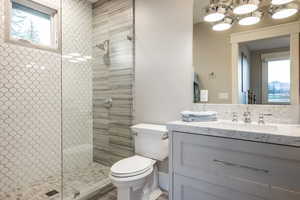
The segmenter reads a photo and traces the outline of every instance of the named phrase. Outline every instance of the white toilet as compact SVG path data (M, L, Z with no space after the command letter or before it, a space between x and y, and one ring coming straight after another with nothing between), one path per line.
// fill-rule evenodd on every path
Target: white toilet
M145 124L139 124L131 127L135 135L135 151L136 155L119 161L112 166L110 173L110 178L113 184L117 187L118 193L118 200L154 200L160 196L162 192L159 187L158 182L158 171L156 163L156 160L161 161L168 157L168 146L167 131L166 126L161 125Z

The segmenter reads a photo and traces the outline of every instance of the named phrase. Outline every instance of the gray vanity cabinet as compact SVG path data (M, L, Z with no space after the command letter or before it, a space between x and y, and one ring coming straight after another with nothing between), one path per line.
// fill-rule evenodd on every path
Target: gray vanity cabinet
M192 134L173 131L170 135L170 167L169 171L170 175L170 200L271 200L300 200L300 148L296 147L272 144L227 138L209 136L204 134Z

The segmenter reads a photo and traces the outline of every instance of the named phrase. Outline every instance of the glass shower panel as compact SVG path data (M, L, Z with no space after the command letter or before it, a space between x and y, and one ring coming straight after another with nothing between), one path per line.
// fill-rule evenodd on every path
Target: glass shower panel
M133 154L133 145L130 128L132 121L132 98L133 76L133 44L132 31L133 27L132 6L132 1L126 0L100 0L94 3L85 0L81 1L75 0L63 0L62 5L62 105L63 157L63 198L90 198L95 195L100 196L113 189L111 182L108 176L110 166L115 162Z
M62 106L63 156L63 193L64 199L79 197L84 191L89 183L85 183L90 177L90 170L93 171L92 136L92 69L91 65L92 47L92 6L88 1L68 0L64 0L62 3L62 65Z

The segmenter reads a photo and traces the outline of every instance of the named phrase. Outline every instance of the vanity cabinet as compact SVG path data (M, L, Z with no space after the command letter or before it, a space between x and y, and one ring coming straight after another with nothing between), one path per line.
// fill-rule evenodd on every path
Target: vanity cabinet
M210 136L210 133L205 134L205 128L201 134L186 133L174 131L170 134L170 159L169 163L170 183L170 199L177 200L275 200L300 200L300 148L291 146L266 143L221 137Z

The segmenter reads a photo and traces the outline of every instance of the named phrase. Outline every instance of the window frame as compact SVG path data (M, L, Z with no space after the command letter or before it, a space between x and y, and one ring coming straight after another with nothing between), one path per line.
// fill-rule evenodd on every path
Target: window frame
M291 60L290 51L284 51L280 52L276 52L263 54L261 55L262 65L262 102L263 104L276 105L291 105L291 87L290 90L290 102L269 102L268 99L268 62L271 61L282 60L289 59L291 63ZM290 66L290 84L292 84L292 63Z
M40 0L5 0L5 42L6 42L27 47L37 49L50 51L59 53L61 50L61 36L60 31L61 29L60 8L54 5L44 1ZM40 12L47 14L51 16L51 45L36 44L28 40L20 39L15 38L11 36L11 22L12 2L14 2L33 9Z

